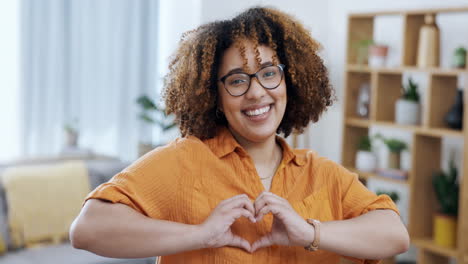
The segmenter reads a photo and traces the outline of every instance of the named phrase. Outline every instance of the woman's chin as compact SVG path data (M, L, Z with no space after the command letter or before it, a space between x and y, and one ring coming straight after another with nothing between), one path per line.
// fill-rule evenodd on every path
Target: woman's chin
M251 142L259 143L264 142L271 138L276 136L276 128L269 128L265 127L267 128L257 128L245 130L246 133L242 133L241 135L247 140Z

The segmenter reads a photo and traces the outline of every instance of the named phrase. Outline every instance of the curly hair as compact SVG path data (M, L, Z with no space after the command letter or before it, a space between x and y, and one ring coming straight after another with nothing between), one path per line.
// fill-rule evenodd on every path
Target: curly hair
M225 117L216 115L218 100L217 80L218 70L223 52L232 45L238 45L246 67L245 47L237 40L246 39L253 41L256 55L256 63L260 64L258 45L265 45L273 49L276 53L272 63L279 61L286 65L285 74L285 79L287 90L287 105L282 121L277 129L277 133L283 133L286 138L293 130L301 134L310 121L317 122L322 113L335 101L334 91L329 82L327 69L318 54L320 46L311 36L309 31L299 22L290 16L276 9L257 7L248 9L230 20L217 21L200 26L196 29L183 34L177 50L171 59L169 66L169 73L165 76L163 96L168 114L175 113L175 119L179 126L182 136L192 135L202 139L207 139L215 136L217 126L227 124Z

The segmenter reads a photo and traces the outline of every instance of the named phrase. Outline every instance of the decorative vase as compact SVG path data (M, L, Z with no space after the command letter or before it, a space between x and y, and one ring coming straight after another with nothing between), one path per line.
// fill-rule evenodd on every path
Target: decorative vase
M73 131L66 131L66 147L71 148L77 148L78 142L78 138L79 136L77 132Z
M389 152L388 167L391 169L400 169L400 152Z
M445 247L454 248L456 247L457 233L457 219L455 216L451 216L442 214L435 214L434 219L434 225L433 229L434 237L434 241L437 245Z
M358 116L364 118L368 118L369 116L370 95L370 87L369 83L364 83L360 85L358 97L357 100L357 107L356 111Z
M386 63L386 60L388 52L388 46L384 45L373 45L369 46L369 66L372 67L384 67Z
M425 24L421 28L419 34L419 40L417 58L417 67L438 67L439 63L439 35L440 35L438 27L435 21L435 14L427 14L424 18Z
M398 99L396 103L395 110L395 120L397 124L408 125L419 125L420 121L420 104L413 101L406 100L402 99Z
M454 104L446 115L445 117L445 121L450 128L457 129L462 129L463 125L463 90L458 89L455 99L455 100Z
M355 165L357 170L364 172L373 172L376 170L377 166L377 158L375 154L369 151L363 151L361 150L357 152L356 157Z

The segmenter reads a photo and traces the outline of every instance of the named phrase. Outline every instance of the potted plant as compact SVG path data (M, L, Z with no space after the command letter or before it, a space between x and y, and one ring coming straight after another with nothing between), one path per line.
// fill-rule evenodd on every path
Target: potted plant
M418 125L420 121L420 95L418 91L418 84L413 81L412 78L409 78L407 87L402 86L402 97L396 101L395 113L396 123L404 125Z
M453 57L453 66L457 68L464 68L466 65L466 58L467 52L465 48L463 47L457 47L459 48L455 49Z
M387 195L392 199L395 204L399 201L400 198L397 192L393 191L387 191L381 190L377 190L376 194L379 195L383 195L381 194Z
M176 126L174 118L167 115L164 108L156 105L150 97L146 95L141 95L143 96L138 97L136 101L139 106L140 106L141 110L139 117L144 123L151 125L155 125L159 127L163 133L167 132ZM143 155L156 147L152 142L140 142L138 148L139 157Z
M375 42L371 39L363 39L355 43L356 48L357 52L357 55L356 59L357 59L356 63L361 65L363 64L367 64L369 52L369 46L373 45L374 43Z
M459 184L457 181L458 171L452 158L449 164L449 171L446 173L441 171L434 173L432 181L437 200L438 200L440 207L439 213L436 213L434 217L434 239L435 243L441 246L454 248L456 246L457 232L458 201L459 197Z
M355 165L358 170L365 172L373 172L376 170L377 164L377 160L376 156L372 151L372 143L371 138L367 135L361 137L358 146L358 151L356 155Z
M384 67L385 65L389 47L386 45L374 43L373 43L368 47L369 57L369 66L372 67Z
M400 169L400 162L401 152L406 149L407 149L407 144L403 141L393 138L389 139L384 137L380 134L377 134L375 137L378 139L382 140L384 144L388 147L389 151L388 167L392 169Z
M65 142L66 148L77 148L79 135L78 128L78 122L76 118L73 121L73 122L66 123L64 126L65 136Z

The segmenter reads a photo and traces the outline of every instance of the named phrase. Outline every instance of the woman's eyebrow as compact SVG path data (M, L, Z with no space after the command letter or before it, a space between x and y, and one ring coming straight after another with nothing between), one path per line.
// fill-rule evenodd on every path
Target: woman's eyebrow
M245 73L245 71L241 68L235 68L231 70L225 75L227 75L233 73ZM261 68L268 66L272 66L274 64L270 61L268 61L263 63L260 65L260 69Z

